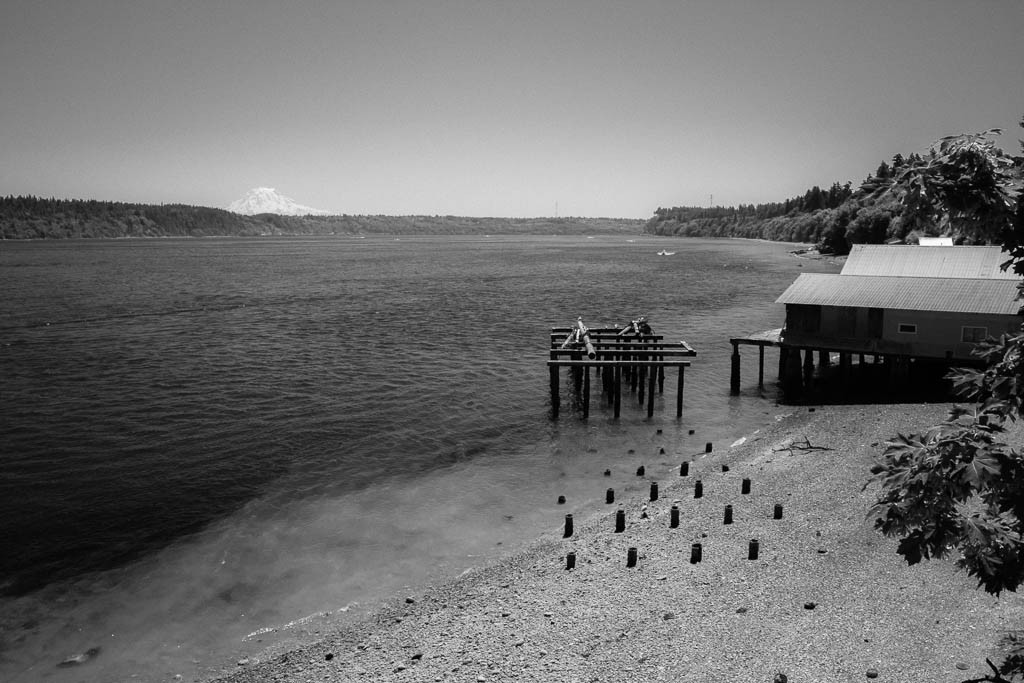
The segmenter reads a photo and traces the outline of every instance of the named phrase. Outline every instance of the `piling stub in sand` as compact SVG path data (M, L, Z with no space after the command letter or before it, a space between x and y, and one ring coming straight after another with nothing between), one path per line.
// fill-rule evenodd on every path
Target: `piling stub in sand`
M229 679L239 683L287 676L294 681L344 681L363 671L367 680L401 681L453 676L495 678L513 671L519 681L599 679L616 683L634 680L693 680L693 672L714 672L712 680L765 681L783 670L790 681L863 680L870 668L886 680L960 682L955 664L989 657L1003 627L1024 622L1021 596L1007 595L995 601L947 561L930 561L909 568L895 552L896 541L879 536L864 517L878 491L862 491L875 451L865 446L909 424L927 425L944 417L947 406L904 407L901 411L864 407L818 410L810 420L786 421L729 457L738 472L758 471L758 486L750 498L740 498L726 478L710 477L697 467L694 475L708 478L706 502L689 498L689 479L663 480L662 498L677 499L681 527L672 530L659 515L670 513L652 504L652 523L635 523L618 536L611 528L608 510L595 500L591 516L578 511L576 532L571 540L558 539L554 529L522 551L432 590L414 605L392 604L390 615L404 617L397 624L385 610L330 633L281 660L250 666ZM772 450L794 428L793 434L835 447L834 451L778 453ZM395 658L411 644L426 656L394 675ZM736 524L720 526L721 504L737 505ZM776 521L767 511L775 499L786 502L786 518ZM565 571L564 558L570 545L578 558L576 571ZM702 560L691 565L687 548L699 542ZM635 568L623 567L629 547L638 548ZM640 509L641 494L622 501L629 511ZM760 542L757 560L748 560L752 540ZM329 666L322 658L328 650L336 654ZM802 604L813 601L817 608L805 611ZM826 543L830 553L816 553Z

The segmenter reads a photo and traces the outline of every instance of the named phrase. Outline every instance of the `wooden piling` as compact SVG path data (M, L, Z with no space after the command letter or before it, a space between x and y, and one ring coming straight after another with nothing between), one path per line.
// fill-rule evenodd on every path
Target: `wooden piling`
M813 349L807 348L804 352L803 375L803 379L804 387L809 389L813 385L814 365Z
M730 395L739 395L740 391L740 364L739 343L732 342L733 352L731 358Z
M550 397L552 416L553 419L557 419L559 415L560 402L558 386L559 382L559 374L556 367L552 367L550 370Z
M758 382L758 387L762 392L764 389L764 368L765 346L762 344L758 346L759 350L759 359Z
M617 364L614 369L614 401L613 399L614 407L613 411L615 419L619 419L620 415L621 401L622 373L623 369L622 366Z
M583 390L583 418L586 419L589 417L590 393L591 388L590 367L587 366L583 368L584 375Z
M647 415L648 419L653 418L654 406L654 395L656 383L656 368L651 368L651 372L649 374L648 401L647 408Z
M630 366L630 392L635 393L637 388L637 384L639 377L639 372L640 368L637 366ZM636 355L630 355L629 358L631 360L636 360Z
M684 382L684 366L680 365L679 368L676 403L676 418L681 417L682 413Z
M786 398L799 397L802 392L803 385L801 375L801 366L800 349L795 347L782 347L781 353L785 356L785 368L783 378L783 388Z
M684 342L666 346L660 341L664 338L655 334L630 340L622 339L616 330L613 334L606 330L591 331L592 343L585 358L581 349L563 344L556 347L559 328L552 328L549 367L553 368L551 385L553 405L552 414L557 417L559 406L558 392L560 381L557 368L564 366L570 368L571 387L577 397L573 404L581 410L584 418L589 418L590 394L595 388L591 385L590 370L593 369L601 385L602 405L604 396L608 396L608 405L617 408L616 417L621 416L621 396L624 391L636 391L638 404L648 403L648 418L653 417L653 399L655 386L664 393L664 367L679 367L681 380L677 392L677 414L681 417L681 394L685 367L691 362L680 358L696 356L696 352ZM626 388L621 387L624 378L627 384Z

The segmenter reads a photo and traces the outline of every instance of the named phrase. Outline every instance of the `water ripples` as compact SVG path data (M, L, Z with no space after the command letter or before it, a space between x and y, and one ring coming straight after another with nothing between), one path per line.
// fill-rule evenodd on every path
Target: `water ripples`
M685 339L700 352L687 376L687 418L709 428L761 418L762 405L726 401L729 335L777 326L781 309L770 303L795 275L781 247L740 242L686 240L672 260L653 256L665 241L518 237L336 240L145 240L12 244L0 253L0 284L9 295L0 305L0 411L0 535L11 550L0 555L0 594L17 595L68 582L111 592L99 610L112 611L111 602L136 599L155 581L173 594L189 586L200 595L181 602L196 614L166 627L223 639L232 631L203 599L246 609L315 610L314 586L368 593L459 556L529 529L552 496L550 477L571 488L597 477L643 413L626 411L620 424L593 404L589 424L566 412L557 424L547 419L547 329L582 317L593 326L647 314L658 332ZM114 591L109 570L160 556L162 566ZM210 567L209 594L188 575ZM374 563L394 567L394 576L374 571ZM62 595L87 599L67 587Z

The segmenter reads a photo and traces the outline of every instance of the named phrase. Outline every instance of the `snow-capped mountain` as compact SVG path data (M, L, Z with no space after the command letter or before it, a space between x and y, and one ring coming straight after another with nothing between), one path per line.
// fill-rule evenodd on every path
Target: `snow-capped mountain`
M329 215L330 212L313 208L299 204L293 200L278 193L274 188L264 187L259 187L248 191L244 197L229 204L227 210L238 214L251 215L266 213L282 215Z

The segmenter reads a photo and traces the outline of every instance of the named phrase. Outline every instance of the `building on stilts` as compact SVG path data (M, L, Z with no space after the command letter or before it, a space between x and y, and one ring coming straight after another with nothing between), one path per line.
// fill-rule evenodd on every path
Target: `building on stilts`
M982 339L1020 332L1019 276L1000 268L1009 258L998 246L950 246L854 245L840 274L802 273L776 301L786 307L785 325L781 329L730 339L733 346L731 393L740 393L740 345L760 346L759 384L763 385L764 347L774 346L779 348L779 377L786 399L807 397L827 373L840 393L868 381L876 388L895 390L911 386L924 374L916 371L926 367L932 376L953 365L967 365L979 361L971 352ZM826 372L835 360L838 366Z

